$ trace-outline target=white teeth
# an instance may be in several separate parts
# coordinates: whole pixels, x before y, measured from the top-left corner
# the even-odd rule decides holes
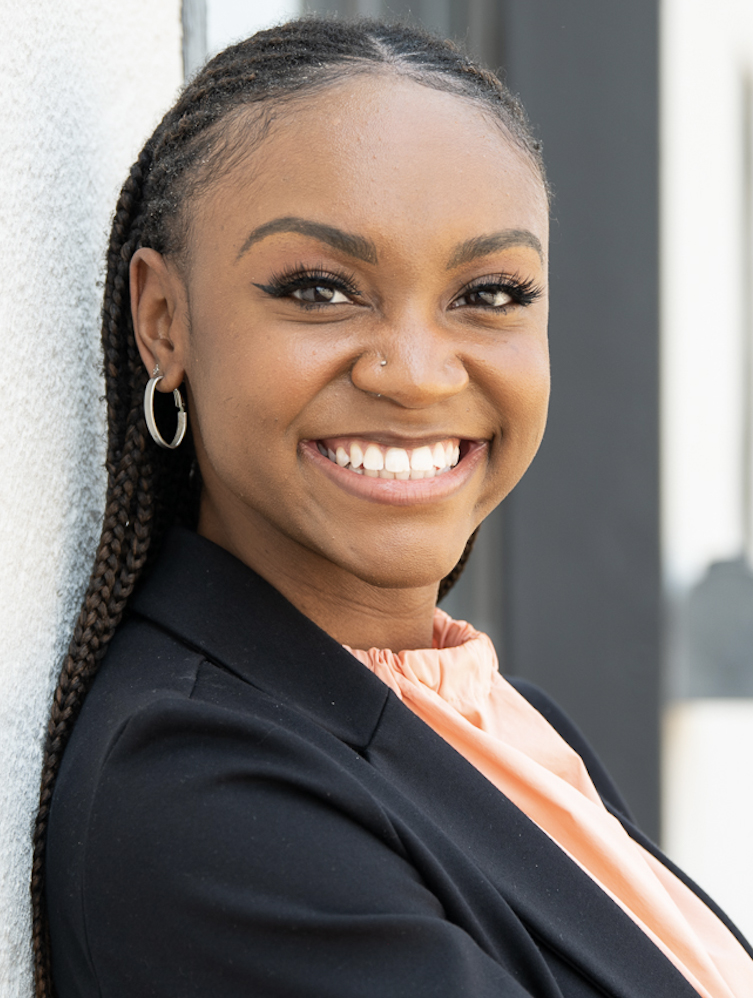
[[[369,444],[363,456],[363,466],[368,471],[380,471],[384,469],[384,456],[380,448],[374,444]]]
[[[385,468],[389,471],[395,473],[410,472],[410,461],[408,457],[407,451],[401,448],[389,448],[386,453],[385,458]]]
[[[427,471],[433,468],[433,457],[431,448],[427,446],[416,448],[412,453],[410,463],[411,469],[415,471]]]
[[[317,442],[317,449],[340,467],[374,478],[406,480],[420,480],[450,471],[460,460],[460,447],[449,441],[419,447],[411,451],[400,447],[386,447],[373,443],[362,445],[355,441],[347,445],[337,445],[334,450],[321,442]]]

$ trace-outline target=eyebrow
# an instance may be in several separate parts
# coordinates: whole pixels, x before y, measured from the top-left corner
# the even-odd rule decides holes
[[[456,247],[447,265],[447,269],[452,269],[469,262],[479,257],[514,246],[526,246],[535,250],[543,263],[544,259],[544,253],[542,245],[538,238],[528,230],[511,229],[467,240]]]
[[[277,233],[292,232],[312,237],[366,263],[377,263],[377,253],[375,245],[369,240],[328,225],[296,217],[289,216],[275,219],[256,228],[247,237],[236,258],[236,262],[245,254],[252,245],[269,236]]]

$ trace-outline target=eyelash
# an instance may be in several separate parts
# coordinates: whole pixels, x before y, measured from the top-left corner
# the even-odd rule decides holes
[[[303,266],[298,266],[272,275],[268,285],[256,284],[254,285],[275,299],[290,297],[295,290],[305,290],[321,286],[340,292],[354,298],[360,297],[353,275],[337,274],[317,268],[309,269]],[[298,300],[294,299],[300,307],[307,309],[316,309],[328,306],[326,302],[317,303]]]
[[[470,307],[484,309],[504,315],[512,305],[518,305],[526,307],[532,304],[542,296],[544,290],[532,280],[524,278],[517,274],[498,274],[482,278],[465,286],[456,297],[455,301],[474,293],[485,292],[502,292],[511,296],[512,301],[508,304],[499,306],[478,304]]]
[[[320,286],[336,291],[356,299],[361,298],[353,275],[338,274],[317,268],[309,269],[303,266],[297,266],[272,275],[269,284],[254,284],[258,288],[274,298],[292,297],[293,291],[310,289]],[[477,304],[469,307],[487,310],[499,314],[505,314],[512,305],[528,306],[540,298],[544,291],[533,280],[524,278],[516,274],[497,274],[472,282],[461,289],[454,301],[474,293],[487,292],[502,292],[510,295],[512,301],[504,305]],[[328,302],[308,302],[294,299],[300,307],[309,310],[330,307]]]

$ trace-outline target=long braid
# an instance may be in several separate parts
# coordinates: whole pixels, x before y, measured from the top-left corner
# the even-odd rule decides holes
[[[458,48],[413,28],[371,21],[345,22],[307,18],[259,33],[215,56],[184,90],[142,151],[123,186],[112,223],[102,315],[102,335],[108,427],[106,508],[94,568],[53,699],[44,754],[31,881],[36,998],[54,998],[44,894],[45,841],[52,796],[62,754],[89,687],[148,560],[154,557],[166,527],[176,522],[195,525],[201,484],[189,431],[180,450],[167,452],[156,447],[147,434],[141,402],[147,377],[135,341],[130,310],[129,271],[132,255],[142,245],[180,259],[187,248],[187,211],[196,192],[214,179],[234,153],[232,127],[221,128],[231,113],[258,104],[261,112],[307,95],[339,79],[359,73],[381,71],[399,73],[436,89],[445,89],[473,100],[495,117],[545,178],[538,142],[532,137],[521,106],[496,78],[469,60]],[[455,568],[440,584],[442,598],[458,578],[471,551],[474,534]],[[249,141],[247,129],[240,138],[245,149]]]
[[[92,575],[53,699],[46,740],[39,806],[35,828],[32,873],[32,908],[36,995],[52,996],[46,920],[43,905],[45,838],[53,787],[67,738],[103,653],[117,626],[144,562],[148,548],[153,505],[152,468],[146,454],[146,432],[138,397],[137,372],[122,329],[130,321],[127,277],[130,258],[126,248],[140,202],[141,177],[135,166],[125,185],[115,215],[109,251],[103,314],[103,339],[108,407],[108,492],[102,532]]]
[[[450,573],[441,580],[438,591],[437,602],[441,601],[449,592],[458,580],[463,571],[472,551],[478,533],[479,527],[471,534],[465,546],[460,558]]]

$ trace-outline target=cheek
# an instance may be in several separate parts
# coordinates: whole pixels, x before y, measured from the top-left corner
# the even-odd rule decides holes
[[[495,397],[502,430],[515,438],[539,440],[546,420],[550,388],[550,373],[548,347],[545,333],[515,339],[505,346],[495,360],[494,370],[496,374]]]
[[[494,394],[495,416],[500,431],[493,449],[490,465],[490,484],[495,495],[494,504],[502,500],[514,487],[523,475],[533,459],[542,440],[547,418],[550,383],[548,355],[546,339],[517,345],[514,349],[506,350],[504,357],[498,357],[495,368]]]
[[[195,428],[200,436],[209,459],[218,470],[222,466],[236,481],[253,474],[261,462],[266,470],[283,459],[288,460],[296,454],[300,421],[328,381],[327,360],[315,344],[304,344],[299,337],[278,335],[274,329],[236,332],[229,328],[195,356],[188,375],[192,390]]]
[[[537,362],[529,372],[529,377],[523,385],[521,391],[521,406],[527,412],[530,431],[537,448],[546,424],[550,394],[550,372],[548,352],[542,351],[542,355],[538,358]]]

